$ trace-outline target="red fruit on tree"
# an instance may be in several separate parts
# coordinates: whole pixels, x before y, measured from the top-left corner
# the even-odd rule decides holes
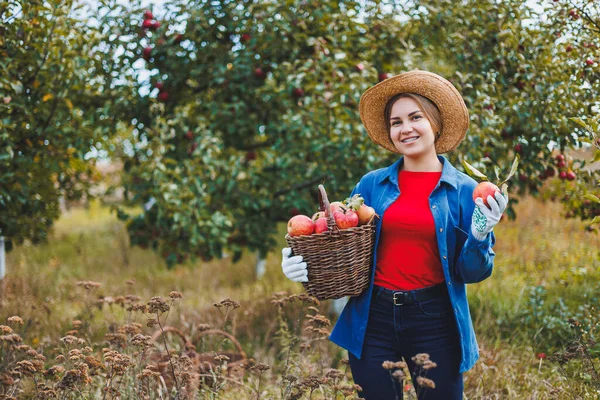
[[[254,75],[257,79],[264,80],[266,77],[266,72],[261,68],[259,67],[254,70]]]
[[[143,50],[143,59],[147,61],[152,57],[152,48],[150,47],[145,47]]]
[[[243,35],[242,33],[240,40],[242,43],[246,43],[247,42],[251,39],[251,35],[248,33],[244,33]]]
[[[256,152],[254,151],[248,151],[245,156],[246,161],[252,161],[256,159],[257,157]]]
[[[594,60],[590,59],[587,59],[586,61],[586,65],[590,66],[594,64]]]
[[[304,90],[301,88],[295,88],[292,90],[292,94],[295,98],[299,98],[304,96]]]
[[[566,179],[571,181],[576,179],[576,176],[574,172],[572,171],[568,171],[566,175]]]
[[[567,172],[565,171],[561,171],[559,174],[559,178],[562,180],[566,179],[567,177]]]
[[[490,182],[486,181],[478,184],[475,188],[473,192],[473,202],[478,198],[482,198],[485,205],[489,207],[487,199],[489,195],[495,198],[495,193],[501,190],[494,184]]]
[[[520,154],[522,151],[522,145],[520,144],[518,144],[514,146],[514,150],[518,153]]]
[[[379,73],[378,76],[378,78],[380,82],[385,80],[389,78],[389,74],[387,73]]]
[[[145,10],[143,14],[143,19],[146,20],[151,20],[155,17],[153,17],[153,13],[149,10]]]
[[[184,35],[182,34],[177,34],[174,39],[174,43],[177,44],[181,43],[183,41],[184,37]]]
[[[164,89],[164,85],[161,81],[155,83],[154,87],[160,91],[162,91]]]
[[[145,19],[142,23],[142,28],[145,29],[151,29],[154,25],[153,21],[149,19]]]
[[[356,68],[356,70],[360,72],[364,70],[365,66],[364,68],[364,64],[360,63],[358,64],[357,64],[355,68]]]
[[[187,140],[192,140],[193,138],[193,132],[190,130],[189,130],[184,134],[186,135],[184,135]]]
[[[311,218],[305,215],[296,215],[289,220],[287,226],[287,231],[290,236],[311,235],[314,231],[315,225]]]
[[[519,180],[522,182],[526,182],[528,179],[527,175],[523,174],[519,174]]]
[[[494,110],[494,106],[492,104],[488,104],[484,106],[484,109],[493,111]]]
[[[152,30],[157,30],[160,26],[161,25],[159,21],[154,21],[151,27],[149,28]]]
[[[166,102],[169,98],[169,93],[165,91],[163,91],[159,93],[157,97],[159,101],[164,102]]]
[[[344,211],[338,211],[333,214],[335,222],[339,229],[346,229],[358,226],[359,220],[358,215],[355,211],[351,210]]]
[[[565,161],[565,156],[563,154],[559,154],[555,156],[555,160],[558,161]]]
[[[562,161],[557,161],[556,166],[559,168],[561,168],[565,167],[566,164],[565,161],[560,160]]]
[[[565,49],[568,53],[569,52],[572,51],[573,47],[571,45],[567,45]]]

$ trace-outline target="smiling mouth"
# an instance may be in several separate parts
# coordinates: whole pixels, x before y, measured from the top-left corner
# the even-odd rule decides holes
[[[419,137],[410,137],[412,138],[408,138],[401,141],[403,143],[410,143],[415,141],[419,139]]]

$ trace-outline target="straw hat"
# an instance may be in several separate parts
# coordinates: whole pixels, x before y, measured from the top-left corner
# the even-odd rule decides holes
[[[384,113],[387,102],[396,94],[407,92],[422,95],[435,103],[440,112],[443,123],[443,127],[435,146],[437,153],[445,153],[455,149],[463,140],[469,125],[469,114],[463,99],[459,92],[449,81],[438,75],[427,71],[414,70],[386,79],[365,91],[360,100],[359,109],[361,119],[369,135],[374,142],[391,151],[398,153],[389,136],[389,132],[384,117]]]

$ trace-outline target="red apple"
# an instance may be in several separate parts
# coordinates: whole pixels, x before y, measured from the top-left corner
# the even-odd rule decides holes
[[[594,60],[590,59],[587,59],[586,61],[586,65],[590,66],[594,64]]]
[[[325,218],[318,218],[315,222],[315,233],[320,233],[327,232],[328,230],[327,219]]]
[[[371,207],[364,204],[363,203],[357,211],[358,216],[359,220],[359,225],[364,225],[368,223],[375,214],[375,210]]]
[[[257,156],[255,151],[250,150],[252,151],[248,151],[245,156],[246,161],[251,161],[255,160]]]
[[[346,229],[358,226],[359,220],[358,215],[355,211],[351,210],[346,210],[345,212],[341,211],[337,211],[333,214],[335,222],[339,229]]]
[[[332,203],[330,203],[330,211],[333,213],[337,211],[342,211],[346,208],[344,204],[342,202],[336,201]]]
[[[247,42],[251,39],[251,35],[248,33],[244,33],[243,35],[242,33],[240,40],[242,43],[246,43]]]
[[[152,56],[152,48],[150,47],[145,47],[143,50],[143,57],[147,62]]]
[[[292,94],[295,98],[299,98],[304,96],[304,90],[301,88],[295,88],[292,90]]]
[[[325,212],[321,211],[317,211],[319,212],[314,213],[311,219],[315,222],[319,219],[326,219]]]
[[[567,177],[567,172],[565,171],[561,171],[559,174],[559,178],[562,180],[566,179]]]
[[[154,25],[153,21],[149,19],[145,19],[142,23],[142,28],[145,29],[149,29],[153,27]]]
[[[556,165],[558,168],[562,168],[566,166],[566,165],[565,161],[559,160],[561,161],[557,161]]]
[[[380,82],[385,80],[389,78],[389,74],[387,73],[379,73],[378,76],[378,78]]]
[[[159,101],[164,102],[166,102],[169,98],[169,93],[165,91],[161,92],[160,92],[157,97]]]
[[[565,161],[565,157],[564,154],[559,154],[555,156],[555,160],[558,161]]]
[[[356,65],[356,70],[360,72],[364,70],[365,67],[364,66],[362,63],[360,63]]]
[[[490,182],[486,181],[478,184],[473,192],[473,201],[478,198],[482,198],[485,205],[489,207],[488,200],[487,202],[487,197],[491,195],[495,199],[495,192],[500,192],[500,189],[494,184]]]
[[[568,53],[569,52],[572,51],[573,47],[571,45],[567,45],[565,49]]]
[[[146,10],[143,14],[143,19],[146,20],[152,20],[153,18],[153,14],[150,10]]]
[[[193,138],[193,132],[190,130],[188,130],[185,135],[184,135],[187,140],[192,140]]]
[[[160,91],[162,91],[164,89],[164,85],[163,83],[159,81],[160,82],[156,82],[154,86],[156,88]]]
[[[572,171],[568,171],[566,175],[566,179],[571,181],[576,179],[576,176],[574,172]]]
[[[522,151],[522,145],[520,144],[518,144],[514,146],[514,150],[518,153],[521,153]]]
[[[266,77],[266,73],[263,69],[259,67],[254,70],[254,75],[257,79],[264,80]]]
[[[182,42],[184,38],[183,34],[178,34],[175,36],[174,43],[177,44],[178,44]]]
[[[287,226],[287,231],[290,236],[311,235],[314,231],[315,225],[311,218],[305,215],[296,215],[289,220]]]

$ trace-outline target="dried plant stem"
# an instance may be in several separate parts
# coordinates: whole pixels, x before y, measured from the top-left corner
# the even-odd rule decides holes
[[[179,399],[179,394],[180,390],[179,383],[176,376],[175,371],[175,370],[168,346],[166,340],[166,336],[162,325],[160,322],[159,314],[157,312],[156,316],[156,320],[158,324],[161,331],[161,334],[167,355],[169,360],[169,364],[171,368],[172,375],[176,386],[177,391],[176,395],[176,399]]]

